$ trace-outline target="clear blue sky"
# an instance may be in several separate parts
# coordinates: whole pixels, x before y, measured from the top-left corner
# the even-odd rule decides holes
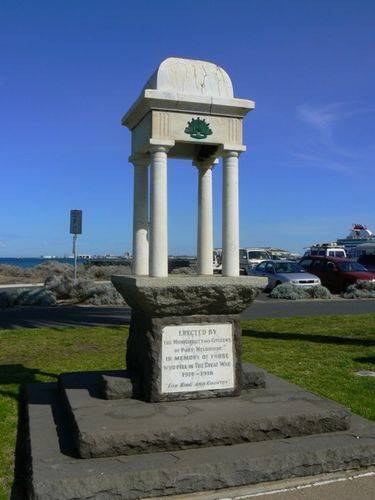
[[[120,253],[131,248],[132,167],[127,164],[131,135],[120,123],[120,119],[160,61],[170,55],[213,61],[224,67],[232,77],[236,96],[256,100],[256,110],[247,117],[244,140],[249,150],[240,159],[241,244],[248,246],[273,245],[298,250],[312,242],[332,240],[347,233],[352,222],[361,222],[375,230],[375,2],[371,0],[294,0],[194,1],[56,0],[2,0],[0,10],[0,256],[32,256],[70,253],[71,241],[68,231],[68,215],[71,207],[84,210],[84,233],[79,241],[79,251],[91,253]],[[196,252],[196,172],[188,161],[169,162],[169,230],[170,252]],[[215,245],[221,245],[220,220],[221,166],[214,173]]]

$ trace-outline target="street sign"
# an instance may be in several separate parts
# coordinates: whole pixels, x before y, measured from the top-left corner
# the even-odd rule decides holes
[[[77,247],[76,249],[77,235],[82,233],[82,210],[76,210],[74,209],[70,211],[70,233],[73,234],[73,244],[74,266],[74,282],[76,282],[77,274]]]
[[[82,234],[82,210],[71,210],[70,213],[70,233],[73,234]]]

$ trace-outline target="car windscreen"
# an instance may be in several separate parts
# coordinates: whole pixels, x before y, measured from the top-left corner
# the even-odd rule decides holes
[[[333,256],[341,258],[345,258],[345,252],[343,251],[335,251],[335,255]]]
[[[352,271],[359,272],[367,272],[367,269],[359,263],[354,261],[352,262],[345,262],[337,263],[338,266],[341,271],[348,272],[354,272]]]
[[[298,263],[290,262],[276,262],[278,263],[274,263],[274,268],[275,266],[276,273],[293,273],[306,272],[304,268],[300,265]]]
[[[255,251],[249,251],[248,254],[248,258],[251,259],[259,259],[264,260],[269,259],[269,255],[265,252]]]

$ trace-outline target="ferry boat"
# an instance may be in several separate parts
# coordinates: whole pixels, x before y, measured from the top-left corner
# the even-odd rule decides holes
[[[337,239],[337,244],[345,247],[348,251],[356,247],[361,244],[366,243],[375,243],[375,234],[370,231],[367,227],[361,224],[353,224],[349,234],[346,238],[341,238]]]

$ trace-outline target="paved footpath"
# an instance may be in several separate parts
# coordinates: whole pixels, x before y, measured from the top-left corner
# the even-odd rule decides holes
[[[244,487],[224,489],[224,490],[193,494],[164,497],[158,497],[167,500],[244,500],[250,499],[255,500],[375,500],[375,468],[370,468],[365,470],[340,472],[315,476],[310,476],[306,478],[291,478],[293,479]]]
[[[130,311],[129,307],[95,306],[61,306],[57,307],[19,307],[0,310],[0,328],[7,329],[64,326],[108,326],[128,324],[130,319]],[[326,315],[331,315],[375,313],[375,299],[352,300],[348,299],[291,301],[270,299],[265,295],[261,295],[242,315],[242,319],[272,318],[297,316],[302,317]]]
[[[375,299],[348,299],[336,298],[329,300],[304,300],[292,301],[269,298],[266,294],[261,294],[257,300],[242,314],[242,319],[272,318],[297,316],[301,317],[308,316],[333,315],[375,313]]]

